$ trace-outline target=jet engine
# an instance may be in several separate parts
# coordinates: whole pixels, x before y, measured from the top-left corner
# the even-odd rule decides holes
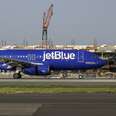
[[[43,65],[39,66],[34,66],[28,67],[23,69],[23,73],[31,75],[45,75],[49,74],[49,66]]]

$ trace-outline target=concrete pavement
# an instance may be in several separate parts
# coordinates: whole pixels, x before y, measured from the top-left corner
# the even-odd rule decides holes
[[[30,80],[32,79],[15,79],[17,80],[13,79],[6,79],[8,80],[4,79],[0,79],[0,86],[48,86],[52,85],[59,86],[116,86],[116,80],[110,80],[112,79],[106,80],[86,80],[70,79],[63,79],[65,80],[61,79],[36,79]]]
[[[12,113],[12,116],[115,116],[116,114],[116,94],[107,94],[103,93],[105,94],[23,94],[5,95],[0,95],[0,116],[11,116]]]

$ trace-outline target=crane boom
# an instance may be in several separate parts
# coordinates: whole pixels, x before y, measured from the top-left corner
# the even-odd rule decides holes
[[[52,15],[53,15],[53,4],[51,4],[46,14],[46,12],[43,13],[43,25],[42,38],[42,48],[44,48],[44,45],[46,49],[48,45],[48,40],[47,33],[48,27],[50,23]]]
[[[53,14],[53,5],[52,3],[48,10],[47,15],[47,17],[45,11],[44,13],[44,18],[43,16],[44,22],[43,23],[43,27],[47,29],[50,23],[51,18]]]

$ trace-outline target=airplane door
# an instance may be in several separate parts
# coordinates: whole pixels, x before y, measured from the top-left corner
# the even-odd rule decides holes
[[[80,62],[84,62],[84,52],[80,52],[79,50],[78,55],[78,61]]]

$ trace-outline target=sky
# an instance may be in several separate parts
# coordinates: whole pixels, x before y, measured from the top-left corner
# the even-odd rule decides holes
[[[41,42],[42,30],[42,20],[43,12],[47,10],[50,5],[50,4],[54,4],[54,11],[53,16],[48,29],[48,36],[49,40],[56,44],[92,44],[94,39],[96,39],[97,43],[100,44],[116,44],[116,0],[0,0],[0,41],[7,41],[7,43],[12,44],[22,44],[24,40],[28,41],[30,45],[31,44],[36,44]]]

